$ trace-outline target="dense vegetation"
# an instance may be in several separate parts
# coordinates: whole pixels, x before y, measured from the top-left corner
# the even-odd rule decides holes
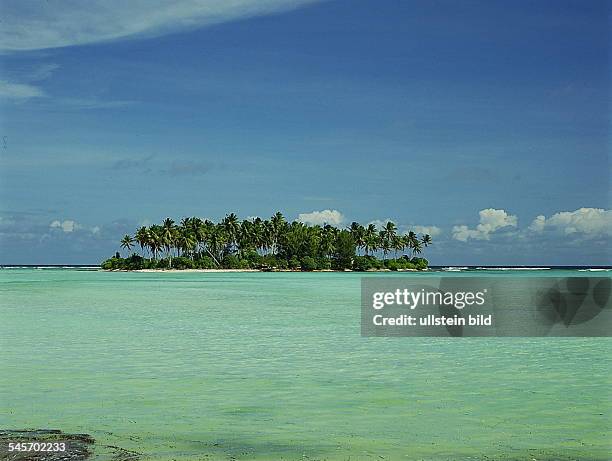
[[[418,236],[413,232],[399,234],[396,225],[389,220],[379,231],[373,223],[365,227],[354,221],[347,229],[340,229],[330,225],[312,226],[296,221],[288,223],[278,211],[270,220],[254,219],[240,221],[235,214],[229,214],[221,222],[217,223],[195,217],[183,219],[179,226],[169,217],[160,225],[145,226],[138,229],[134,236],[125,235],[121,241],[121,247],[129,254],[135,246],[140,248],[142,255],[135,253],[123,259],[119,253],[102,263],[102,269],[185,269],[192,268],[213,269],[217,268],[279,270],[345,270],[350,269],[359,271],[389,269],[394,270],[427,268],[427,260],[418,256],[432,241],[429,235]],[[387,258],[393,252],[394,258]],[[375,255],[382,255],[382,260]]]

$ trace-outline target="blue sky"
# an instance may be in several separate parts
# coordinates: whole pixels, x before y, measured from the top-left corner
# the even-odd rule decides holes
[[[433,264],[609,264],[612,215],[610,208],[610,2],[394,1],[188,0],[180,1],[88,2],[3,2],[0,51],[0,263],[95,263],[117,250],[117,239],[140,224],[193,215],[218,219],[226,212],[265,217],[280,209],[289,219],[349,225],[353,219],[364,223],[392,218],[403,229],[414,228],[434,234],[434,244],[427,254]]]

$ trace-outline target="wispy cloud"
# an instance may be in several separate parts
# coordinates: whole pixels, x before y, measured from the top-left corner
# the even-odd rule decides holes
[[[87,2],[38,2],[34,4],[30,1],[12,2],[3,5],[3,26],[0,30],[0,49],[7,51],[29,50],[72,46],[131,37],[146,36],[157,36],[181,30],[221,23],[247,17],[271,14],[293,9],[319,0],[134,0],[127,2],[116,0],[96,0]]]
[[[55,63],[45,63],[33,69],[25,76],[27,80],[32,81],[38,81],[45,80],[52,76],[52,75],[60,66]]]
[[[168,168],[161,170],[160,173],[175,177],[178,176],[197,176],[205,174],[209,172],[213,169],[213,165],[207,162],[187,161],[172,161],[168,167]]]
[[[0,80],[0,98],[4,99],[19,100],[23,101],[31,98],[42,97],[46,95],[41,88],[33,85],[21,83],[12,83],[4,80]]]
[[[150,155],[141,158],[129,159],[129,158],[117,160],[112,164],[111,169],[116,170],[137,170],[143,173],[150,173],[152,170],[151,163],[155,155]]]
[[[53,101],[56,103],[69,108],[86,110],[89,109],[109,109],[120,108],[130,106],[136,103],[135,101],[127,100],[110,100],[94,99],[72,98],[60,98]]]
[[[198,176],[206,174],[216,168],[222,168],[222,166],[211,162],[205,161],[185,160],[181,159],[168,162],[160,162],[154,160],[155,155],[149,155],[144,157],[130,158],[126,158],[117,160],[111,165],[111,169],[119,171],[136,171],[147,174],[156,174],[175,177],[182,176]]]

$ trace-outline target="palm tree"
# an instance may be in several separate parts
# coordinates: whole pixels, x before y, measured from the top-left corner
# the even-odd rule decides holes
[[[271,230],[271,245],[273,254],[277,254],[278,250],[278,244],[282,233],[286,225],[286,221],[284,217],[281,212],[277,212],[270,218]]]
[[[262,223],[262,235],[263,242],[262,249],[264,254],[268,255],[272,248],[273,242],[273,228],[272,223],[268,220],[264,220]]]
[[[194,235],[190,229],[182,227],[178,230],[179,236],[177,242],[178,246],[182,251],[183,254],[188,253],[193,261],[194,258],[194,251],[197,245],[196,239]]]
[[[154,260],[157,260],[157,254],[163,247],[163,230],[162,226],[158,225],[152,225],[149,230],[149,245],[153,254]]]
[[[266,246],[265,229],[264,222],[257,216],[252,223],[252,227],[251,232],[252,230],[253,245],[257,251],[265,251]]]
[[[412,249],[413,253],[413,255],[416,254],[421,254],[423,248],[421,242],[418,240],[417,240],[414,245]]]
[[[163,223],[162,228],[162,239],[163,245],[166,250],[167,255],[169,259],[169,267],[172,268],[172,256],[171,251],[175,244],[175,232],[174,221],[170,218],[166,218]]]
[[[391,247],[394,251],[395,253],[395,257],[397,260],[397,253],[405,248],[405,245],[403,237],[399,235],[394,235],[391,242]]]
[[[231,251],[235,245],[236,245],[240,228],[239,222],[237,217],[235,213],[231,213],[222,220],[222,224],[226,233],[228,238],[227,243],[229,247],[228,251]]]
[[[415,245],[418,243],[418,239],[416,234],[412,231],[409,231],[408,233],[403,236],[405,237],[403,237],[406,248],[408,248],[411,254],[411,258],[413,256],[414,252]]]
[[[321,238],[320,249],[322,256],[328,259],[332,257],[335,252],[335,245],[337,233],[337,229],[333,227],[328,224],[323,226],[321,233]]]
[[[141,246],[140,247],[144,255],[144,250],[148,245],[150,237],[149,232],[149,231],[146,226],[141,226],[137,231],[135,235],[135,239],[137,243]]]
[[[370,223],[364,231],[364,250],[367,257],[370,251],[375,252],[379,247],[379,241],[377,232],[375,224]]]
[[[128,254],[129,254],[130,249],[131,250],[133,246],[134,240],[130,235],[126,234],[122,239],[120,243],[121,243],[121,247],[122,249],[126,249]]]
[[[381,240],[384,257],[383,259],[386,260],[386,256],[388,252],[392,247],[394,239],[396,235],[397,229],[396,225],[391,221],[387,221],[380,233]]]
[[[208,242],[207,246],[208,252],[218,266],[221,266],[220,261],[223,257],[227,247],[228,238],[223,225],[219,224],[220,225],[214,225],[208,237]]]
[[[253,222],[248,220],[243,220],[240,224],[237,240],[238,251],[239,255],[244,255],[245,252],[253,250],[257,248],[256,240],[255,235],[255,226]]]
[[[244,258],[247,252],[256,251],[268,256],[271,251],[273,257],[269,265],[274,265],[276,259],[291,267],[317,267],[324,258],[328,265],[334,257],[335,267],[351,267],[355,258],[348,257],[351,250],[353,256],[363,250],[367,257],[381,249],[386,260],[389,251],[395,251],[395,258],[399,251],[408,248],[412,255],[419,255],[432,241],[431,235],[425,234],[419,238],[412,230],[402,236],[398,235],[396,225],[388,220],[379,232],[374,224],[369,224],[366,228],[354,221],[345,231],[328,224],[311,226],[297,221],[288,223],[281,213],[277,212],[268,220],[263,221],[259,218],[240,221],[234,213],[227,214],[218,225],[209,220],[203,220],[197,217],[184,217],[177,226],[171,218],[166,218],[161,225],[141,226],[133,236],[125,235],[120,242],[121,248],[129,252],[137,241],[143,254],[148,251],[153,260],[157,261],[159,252],[165,252],[171,269],[173,256],[187,256],[197,262],[206,252],[218,267],[222,267],[227,256],[236,255],[239,259]],[[338,254],[343,254],[342,263],[338,266]],[[304,263],[306,257],[311,260]]]
[[[349,230],[354,241],[358,251],[365,246],[365,228],[360,224],[356,222],[352,222],[350,226],[349,225]]]

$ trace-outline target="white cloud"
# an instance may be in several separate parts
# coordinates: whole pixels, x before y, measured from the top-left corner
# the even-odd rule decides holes
[[[35,97],[40,97],[44,96],[44,92],[38,87],[29,84],[13,83],[4,80],[0,80],[0,98],[23,100]]]
[[[428,234],[433,237],[441,234],[443,229],[433,225],[429,226],[419,225],[398,225],[399,232],[403,234],[412,231],[418,234]],[[386,223],[390,221],[397,224],[395,220],[388,218],[381,220],[379,219],[371,221],[366,224],[366,227],[371,224],[374,224],[378,230],[382,230]]]
[[[71,233],[81,228],[79,224],[72,220],[65,220],[63,221],[55,220],[48,226],[52,229],[60,230],[66,233]]]
[[[181,30],[221,23],[247,17],[270,14],[293,9],[318,0],[131,0],[127,2],[120,0],[95,0],[84,2],[76,0],[60,2],[42,2],[35,0],[23,0],[3,4],[2,28],[0,28],[0,49],[10,51],[41,49],[79,45],[136,36],[157,36]]]
[[[541,232],[544,230],[546,223],[546,219],[544,215],[538,215],[532,222],[528,229],[534,232]]]
[[[548,230],[566,235],[580,235],[587,238],[602,237],[612,237],[612,210],[607,210],[595,208],[581,208],[574,211],[567,211],[555,213],[551,217],[547,218],[543,215],[539,215],[534,219],[529,227],[529,230],[536,233],[540,233]]]
[[[386,223],[390,221],[392,222],[396,222],[395,221],[389,218],[388,218],[381,220],[379,219],[373,220],[367,223],[365,227],[369,226],[370,224],[374,224],[378,230],[382,230]]]
[[[60,66],[55,63],[47,63],[41,65],[34,69],[26,76],[28,80],[33,81],[39,81],[44,80],[50,77]]]
[[[479,212],[480,222],[475,229],[471,229],[464,225],[454,226],[452,230],[452,235],[455,240],[465,242],[469,239],[480,240],[489,240],[491,234],[501,229],[511,227],[517,227],[518,220],[516,216],[508,214],[505,210],[489,208],[490,209],[484,209]]]
[[[413,226],[408,226],[408,230],[412,230],[417,233],[420,234],[428,234],[433,237],[440,235],[442,232],[441,228],[440,228],[436,226],[426,226],[417,225]]]
[[[70,108],[81,109],[87,110],[88,109],[106,109],[123,108],[135,104],[135,101],[129,100],[110,100],[90,99],[68,98],[57,99],[57,102]]]
[[[318,225],[329,224],[335,226],[341,225],[344,221],[344,217],[340,211],[336,210],[331,210],[328,209],[320,211],[314,211],[310,213],[303,213],[299,214],[297,220],[300,222],[309,224],[314,225]]]

